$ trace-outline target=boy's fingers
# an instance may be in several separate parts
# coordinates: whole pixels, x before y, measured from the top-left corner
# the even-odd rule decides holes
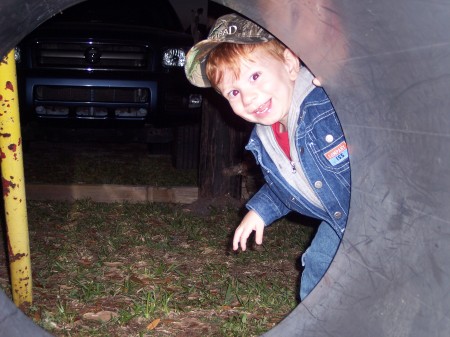
[[[233,241],[233,250],[238,250],[239,246],[239,241],[241,236],[242,230],[242,228],[240,227],[238,227],[235,232],[234,234]]]
[[[319,79],[318,78],[314,78],[313,80],[313,84],[319,87],[321,87],[321,83]]]
[[[253,230],[252,228],[238,227],[235,232],[233,240],[233,250],[238,250],[239,246],[239,242],[241,247],[242,251],[246,251],[246,246],[247,240]]]
[[[240,238],[240,243],[242,251],[244,251],[246,250],[246,246],[247,240],[253,230],[252,228],[245,228],[242,233],[242,234]]]
[[[255,235],[255,242],[259,245],[261,245],[263,240],[263,232],[264,234],[263,228],[257,228]]]

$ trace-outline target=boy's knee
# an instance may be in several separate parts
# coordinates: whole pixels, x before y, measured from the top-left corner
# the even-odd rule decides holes
[[[328,228],[320,228],[310,247],[302,254],[301,259],[302,265],[304,268],[301,276],[300,293],[301,301],[310,293],[323,277],[327,271],[335,255],[340,243],[339,237],[334,233],[328,230]],[[328,226],[328,224],[323,223],[322,226]]]
[[[302,256],[302,264],[304,268],[301,276],[300,283],[300,295],[301,301],[310,293],[323,277],[327,271],[335,255],[325,254],[321,253],[312,251],[308,249]]]

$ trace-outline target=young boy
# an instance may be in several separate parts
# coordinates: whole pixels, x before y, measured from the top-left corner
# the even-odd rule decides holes
[[[229,14],[219,18],[211,30],[207,39],[198,43],[189,51],[185,68],[187,78],[195,85],[201,87],[213,87],[227,99],[235,114],[256,125],[245,148],[251,151],[262,169],[266,183],[247,203],[248,212],[236,230],[233,239],[233,250],[246,250],[248,236],[254,231],[256,244],[262,244],[264,228],[276,220],[293,211],[322,220],[310,246],[302,256],[303,273],[301,277],[300,298],[304,299],[324,275],[336,252],[344,232],[348,215],[350,195],[350,168],[347,147],[341,127],[333,107],[323,89],[313,85],[313,77],[294,53],[262,28],[236,14]]]

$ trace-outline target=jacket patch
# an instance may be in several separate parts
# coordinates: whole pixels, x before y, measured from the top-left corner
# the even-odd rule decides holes
[[[343,141],[335,147],[324,154],[328,161],[334,166],[340,163],[348,158],[348,152],[347,145],[345,141]]]

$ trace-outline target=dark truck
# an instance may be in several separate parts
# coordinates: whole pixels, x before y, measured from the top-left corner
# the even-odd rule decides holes
[[[151,144],[171,144],[174,164],[178,168],[196,168],[198,163],[199,140],[202,97],[198,90],[187,81],[184,74],[185,55],[193,43],[192,37],[185,33],[178,17],[168,0],[147,1],[143,0],[89,0],[65,10],[44,23],[21,41],[17,48],[17,66],[20,106],[24,140],[42,137],[61,139],[54,135],[70,136],[71,134],[79,140],[91,140],[136,141]]]

